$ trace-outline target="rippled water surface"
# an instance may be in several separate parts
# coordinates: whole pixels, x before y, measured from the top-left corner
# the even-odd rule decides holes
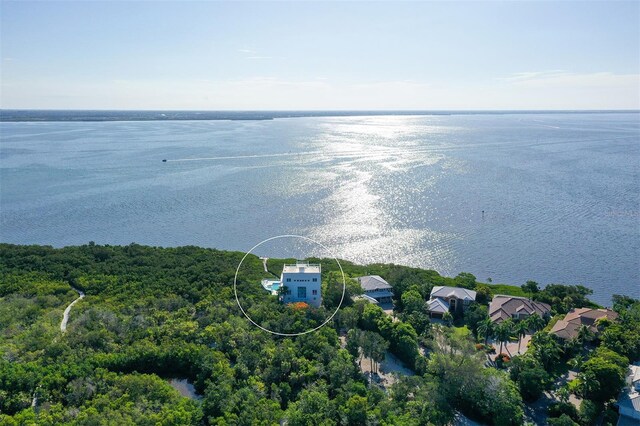
[[[423,116],[309,117],[255,121],[65,122],[0,123],[2,134],[0,156],[1,241],[59,246],[94,242],[104,244],[194,245],[246,251],[265,238],[282,234],[302,234],[322,242],[340,257],[362,263],[391,262],[434,269],[448,276],[467,270],[482,280],[520,284],[529,278],[542,283],[581,283],[594,289],[596,301],[607,303],[612,292],[640,296],[640,116],[636,113],[599,114],[486,114]],[[257,253],[277,256],[284,253]]]

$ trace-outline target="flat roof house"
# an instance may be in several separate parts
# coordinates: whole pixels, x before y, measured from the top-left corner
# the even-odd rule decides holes
[[[516,320],[524,319],[536,313],[543,318],[550,316],[551,307],[546,303],[536,302],[524,297],[520,297],[504,295],[495,295],[490,303],[489,312],[489,316],[492,321],[496,323],[500,323],[509,318]]]
[[[392,286],[381,277],[377,275],[366,276],[358,277],[357,279],[365,293],[363,295],[373,299],[379,303],[391,303],[393,295]]]
[[[286,288],[286,292],[282,296],[282,301],[285,303],[305,302],[311,306],[319,307],[322,301],[321,292],[321,264],[310,264],[306,262],[299,261],[295,264],[284,264],[281,276],[280,285]]]
[[[476,297],[476,292],[471,290],[460,287],[436,286],[431,290],[430,299],[427,303],[427,306],[430,316],[441,316],[446,312],[463,311],[470,303],[475,301]]]
[[[593,333],[597,333],[597,320],[604,318],[612,321],[618,319],[618,314],[612,310],[606,309],[580,308],[573,309],[561,320],[557,321],[550,331],[559,338],[565,340],[569,340],[577,337],[582,326],[588,327]]]

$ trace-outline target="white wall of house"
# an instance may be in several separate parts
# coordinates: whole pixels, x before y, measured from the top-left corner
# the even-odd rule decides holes
[[[298,264],[296,269],[290,265],[285,265],[281,277],[281,282],[283,286],[287,287],[287,293],[283,297],[283,302],[287,303],[304,302],[311,306],[318,307],[321,305],[321,274],[319,265],[315,265],[311,267]]]

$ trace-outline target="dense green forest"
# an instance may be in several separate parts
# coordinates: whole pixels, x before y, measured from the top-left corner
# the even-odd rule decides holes
[[[549,285],[541,289],[535,282],[514,286],[479,283],[472,274],[462,273],[452,278],[440,276],[438,272],[387,264],[360,266],[341,260],[347,279],[347,297],[335,317],[317,332],[289,338],[267,333],[250,324],[237,307],[233,289],[235,271],[244,253],[189,247],[103,246],[92,244],[62,248],[0,244],[0,424],[157,425],[273,425],[286,421],[286,425],[450,425],[456,412],[486,424],[505,425],[525,424],[527,404],[551,390],[561,397],[548,408],[549,424],[615,424],[616,415],[612,404],[619,394],[629,362],[640,360],[640,302],[623,296],[613,296],[613,308],[621,315],[617,321],[601,324],[598,335],[581,334],[580,339],[563,343],[547,332],[550,326],[540,316],[520,325],[507,320],[496,328],[487,318],[487,306],[494,293],[527,296],[551,304],[555,320],[574,307],[597,306],[588,300],[589,290],[581,286]],[[245,260],[237,286],[248,313],[267,328],[286,332],[306,330],[321,324],[339,303],[343,281],[334,260],[312,259],[323,264],[323,307],[297,310],[279,303],[258,285],[265,274],[261,260],[251,255]],[[441,324],[430,321],[424,306],[434,285],[460,286],[478,291],[477,301],[463,314],[446,315]],[[353,277],[377,273],[394,286],[394,318],[377,306],[350,299],[361,291]],[[370,359],[374,370],[391,353],[415,374],[399,375],[392,385],[383,386],[361,371],[359,361],[363,356]],[[511,357],[500,355],[495,365],[488,362],[486,340],[492,338],[499,342],[518,341],[527,330],[534,332],[527,354]],[[184,397],[168,383],[171,378],[186,379],[194,385],[198,398]],[[67,330],[61,333],[60,324],[65,307],[79,296],[74,287],[87,295],[72,307]],[[576,379],[559,386],[556,379],[570,368],[579,371]],[[583,400],[579,408],[568,402],[571,393]],[[285,260],[270,260],[270,268],[277,272]]]

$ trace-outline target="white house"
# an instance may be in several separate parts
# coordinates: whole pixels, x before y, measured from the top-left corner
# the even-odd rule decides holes
[[[286,292],[282,296],[282,302],[287,303],[304,302],[315,307],[319,307],[322,301],[321,292],[321,265],[298,261],[296,264],[284,264],[280,282],[282,286],[286,288]]]
[[[629,373],[627,377],[627,386],[618,401],[619,413],[620,415],[618,424],[619,426],[628,425],[636,425],[640,424],[640,366],[632,365],[629,368]]]

